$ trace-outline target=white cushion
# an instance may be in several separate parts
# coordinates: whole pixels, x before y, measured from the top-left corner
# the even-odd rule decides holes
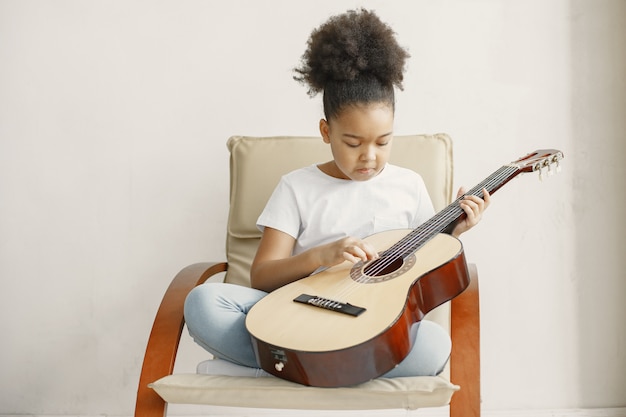
[[[441,377],[379,378],[354,387],[338,388],[321,388],[309,387],[272,377],[244,377],[194,374],[175,374],[160,379],[150,385],[166,402],[174,404],[208,404],[222,406],[261,408],[292,409],[343,410],[368,409],[415,409],[423,407],[435,407],[448,405],[452,394],[460,388]]]

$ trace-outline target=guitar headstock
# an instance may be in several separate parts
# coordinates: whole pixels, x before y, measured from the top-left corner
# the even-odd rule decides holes
[[[547,168],[549,174],[552,174],[552,169],[555,164],[556,172],[560,172],[560,161],[565,157],[561,151],[553,149],[543,149],[532,152],[525,156],[511,163],[511,165],[517,167],[522,172],[532,172],[539,171],[540,180],[542,177],[544,168]]]

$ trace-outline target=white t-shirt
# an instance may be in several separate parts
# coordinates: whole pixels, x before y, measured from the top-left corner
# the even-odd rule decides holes
[[[274,228],[290,235],[296,239],[294,255],[319,245],[332,242],[347,236],[363,238],[379,232],[396,229],[413,229],[434,215],[434,209],[423,180],[420,175],[408,169],[388,164],[376,177],[366,181],[357,181],[334,178],[324,173],[315,165],[301,168],[283,176],[256,223],[261,231],[266,227]]]

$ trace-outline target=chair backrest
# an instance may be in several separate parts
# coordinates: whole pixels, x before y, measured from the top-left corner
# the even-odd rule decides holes
[[[256,224],[257,219],[278,182],[281,176],[295,169],[332,159],[329,145],[325,144],[320,137],[250,137],[234,136],[229,139],[228,146],[230,153],[230,208],[228,221],[226,249],[228,267],[225,282],[249,286],[249,270],[261,236]],[[453,165],[452,142],[446,134],[426,135],[395,136],[390,163],[412,169],[423,177],[436,211],[440,210],[450,203],[452,198]]]

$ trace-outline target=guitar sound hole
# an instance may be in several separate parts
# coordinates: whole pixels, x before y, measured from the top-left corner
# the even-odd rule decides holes
[[[415,265],[416,259],[414,255],[410,255],[406,257],[396,257],[390,258],[383,255],[382,257],[365,265],[361,262],[357,263],[350,272],[351,278],[355,281],[365,284],[379,283],[393,279],[402,275]]]
[[[402,258],[389,259],[384,257],[382,257],[368,264],[363,270],[364,274],[369,276],[378,277],[391,274],[399,269],[403,266],[404,262]]]

